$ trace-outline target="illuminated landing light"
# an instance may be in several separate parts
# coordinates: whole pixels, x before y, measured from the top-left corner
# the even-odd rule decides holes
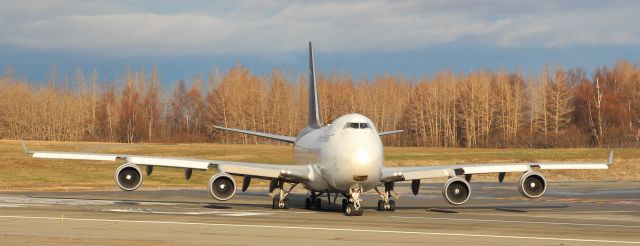
[[[286,174],[290,175],[292,173],[291,170],[286,170],[282,169],[281,171],[281,175],[282,174],[288,175]]]
[[[363,148],[359,148],[352,153],[352,157],[351,159],[352,165],[358,166],[362,166],[367,165],[371,162],[371,156],[369,152],[365,149]]]

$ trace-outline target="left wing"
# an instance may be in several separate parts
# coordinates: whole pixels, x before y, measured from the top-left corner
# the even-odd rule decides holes
[[[387,167],[383,168],[383,174],[380,182],[415,180],[442,177],[453,177],[457,175],[467,175],[493,173],[522,172],[530,171],[534,168],[538,168],[542,170],[565,169],[579,169],[583,170],[594,169],[608,169],[613,160],[613,151],[609,151],[608,161],[600,163],[596,162],[560,162],[506,163],[474,164],[461,165],[439,166],[411,167]]]

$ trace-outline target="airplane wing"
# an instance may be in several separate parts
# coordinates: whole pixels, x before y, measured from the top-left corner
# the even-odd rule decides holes
[[[395,130],[391,131],[387,131],[379,132],[378,135],[381,136],[389,135],[394,134],[401,133],[404,131],[402,130]]]
[[[286,136],[267,133],[252,131],[240,129],[222,127],[220,126],[214,126],[215,128],[223,130],[241,133],[256,136],[262,137],[274,140],[282,141],[290,143],[295,143],[296,139],[295,137]]]
[[[62,152],[40,151],[31,151],[23,144],[25,154],[30,155],[34,158],[55,159],[89,160],[104,161],[116,161],[120,160],[131,164],[151,166],[157,166],[178,168],[202,170],[207,170],[211,167],[217,169],[218,172],[224,172],[238,176],[248,176],[266,179],[281,179],[293,182],[302,182],[308,180],[312,171],[311,166],[301,165],[273,164],[240,162],[216,160],[211,160],[180,158],[130,155],[118,154],[85,153],[81,152]]]
[[[384,167],[381,182],[415,180],[442,177],[453,177],[457,175],[467,175],[493,173],[524,172],[537,168],[543,170],[576,169],[580,170],[597,169],[608,169],[613,160],[613,151],[609,151],[608,161],[600,163],[596,162],[543,162],[521,163],[499,163],[477,164],[456,165],[444,166],[405,167]]]

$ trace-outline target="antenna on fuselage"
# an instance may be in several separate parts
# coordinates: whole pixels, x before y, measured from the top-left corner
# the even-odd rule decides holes
[[[320,111],[318,99],[318,95],[317,84],[314,65],[313,50],[311,40],[309,43],[309,86],[308,109],[308,127],[313,128],[319,128],[323,126],[320,116]]]

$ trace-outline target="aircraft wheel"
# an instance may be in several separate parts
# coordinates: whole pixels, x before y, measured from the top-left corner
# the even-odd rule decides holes
[[[285,198],[283,201],[283,204],[279,204],[281,205],[280,208],[283,209],[289,209],[289,199]]]
[[[311,200],[310,198],[306,198],[305,201],[305,209],[310,209],[311,207]]]
[[[273,197],[272,204],[272,209],[278,209],[279,197],[279,195],[277,195]]]
[[[348,204],[344,210],[344,215],[349,216],[354,216],[356,214],[356,210],[354,205],[352,204]]]
[[[377,206],[377,211],[385,211],[384,204],[384,200],[379,200]]]
[[[358,210],[355,211],[355,216],[362,216],[364,211],[364,207],[361,205]]]
[[[322,205],[322,200],[319,198],[318,197],[315,201],[315,206],[317,210],[320,210]]]
[[[345,197],[345,199],[342,199],[342,204],[341,206],[343,211],[347,206],[348,204],[348,201]]]
[[[390,200],[389,203],[389,207],[388,211],[395,211],[395,206],[396,208],[395,204],[395,200]]]

